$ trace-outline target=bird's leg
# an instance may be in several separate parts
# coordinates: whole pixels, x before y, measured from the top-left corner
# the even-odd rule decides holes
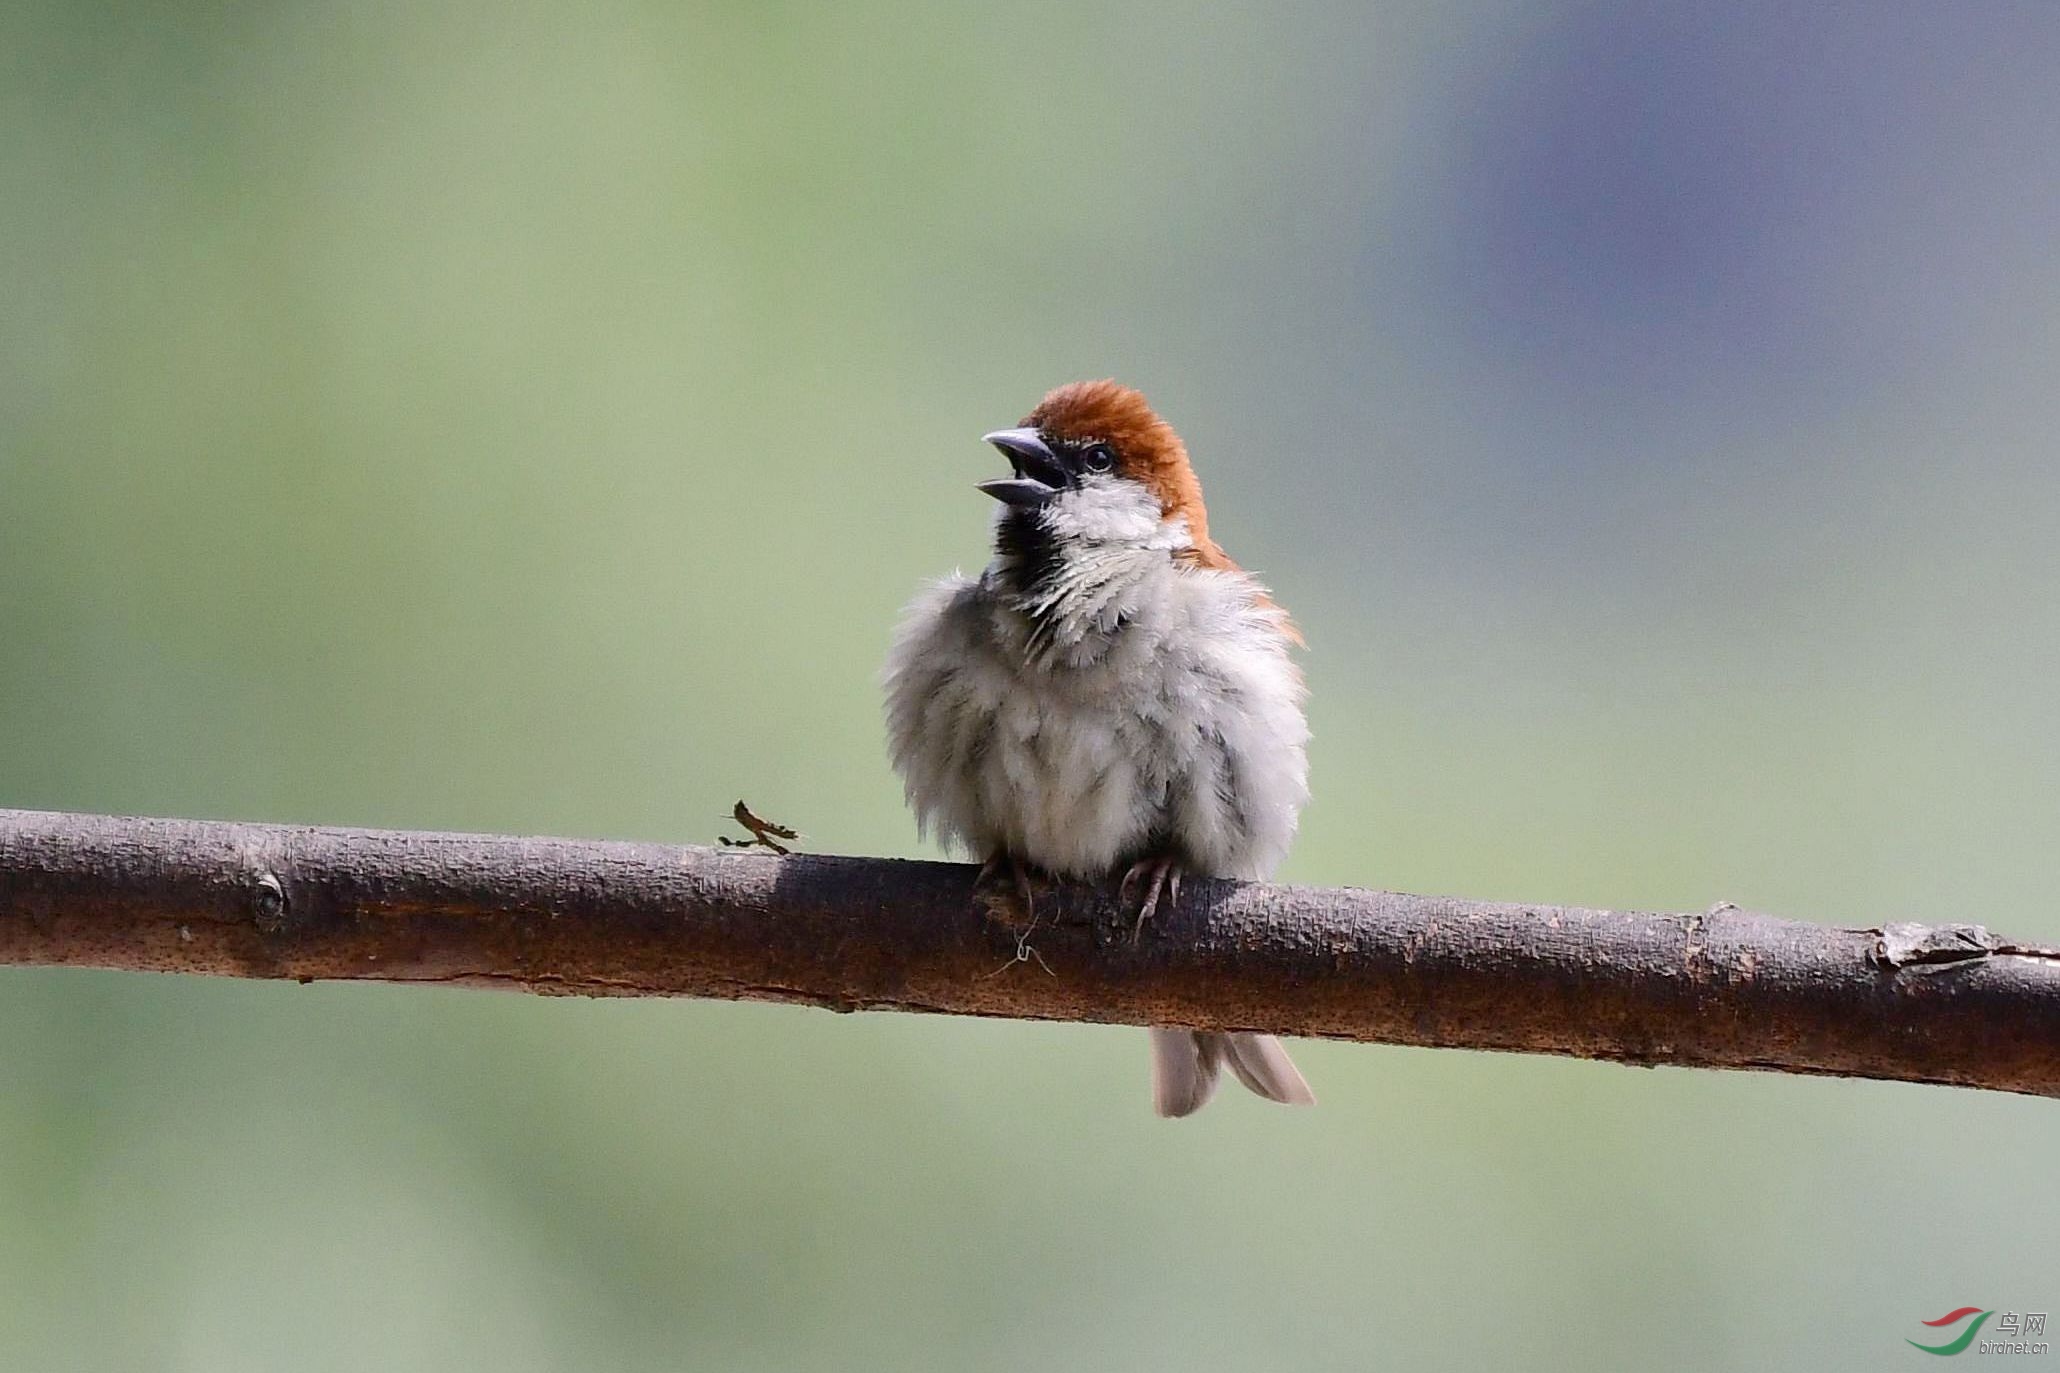
[[[1119,885],[1118,894],[1119,905],[1128,908],[1131,903],[1133,889],[1141,883],[1145,886],[1133,931],[1133,943],[1139,942],[1145,922],[1155,914],[1162,897],[1169,906],[1177,902],[1182,872],[1174,855],[1162,853],[1139,859],[1129,867]]]

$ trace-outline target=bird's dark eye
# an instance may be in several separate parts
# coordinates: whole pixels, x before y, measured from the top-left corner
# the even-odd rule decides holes
[[[1084,469],[1091,472],[1107,472],[1113,469],[1115,462],[1115,456],[1108,444],[1097,443],[1084,450],[1081,461]]]

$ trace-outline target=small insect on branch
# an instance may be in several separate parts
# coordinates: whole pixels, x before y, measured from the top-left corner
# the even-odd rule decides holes
[[[718,835],[718,843],[726,848],[748,848],[761,847],[783,856],[794,851],[781,841],[793,842],[802,837],[792,828],[760,817],[754,814],[743,799],[739,799],[734,806],[731,818],[753,836],[747,840]]]

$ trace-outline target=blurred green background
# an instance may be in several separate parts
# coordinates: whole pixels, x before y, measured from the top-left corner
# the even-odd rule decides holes
[[[1219,537],[1292,607],[1309,635],[1315,800],[1285,878],[1499,898],[1686,909],[1722,900],[1834,923],[1961,917],[2050,940],[2060,762],[2056,421],[2060,421],[2060,6],[1416,5],[483,5],[66,6],[0,5],[0,805],[710,842],[740,794],[829,852],[922,853],[883,755],[875,675],[895,613],[921,579],[983,562],[992,456],[976,441],[1061,380],[1112,374],[1144,387],[1194,448]],[[9,969],[0,981],[0,1367],[132,1370],[1869,1368],[1924,1362],[1903,1340],[1950,1308],[2060,1309],[2054,1103],[1936,1089],[1325,1044],[1296,1049],[1325,1104],[1282,1113],[1234,1091],[1193,1122],[1154,1121],[1136,1030]]]

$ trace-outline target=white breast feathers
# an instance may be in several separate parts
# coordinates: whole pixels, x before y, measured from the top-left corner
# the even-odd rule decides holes
[[[894,641],[885,672],[890,753],[921,825],[982,859],[1006,852],[1064,877],[1097,880],[1139,857],[1167,852],[1196,874],[1266,878],[1288,850],[1307,793],[1303,685],[1290,657],[1284,616],[1244,573],[1187,566],[1159,540],[1081,545],[1030,593],[1012,583],[1000,559],[978,580],[955,576],[926,589],[909,608]],[[1169,522],[1168,541],[1185,542],[1177,521]]]

